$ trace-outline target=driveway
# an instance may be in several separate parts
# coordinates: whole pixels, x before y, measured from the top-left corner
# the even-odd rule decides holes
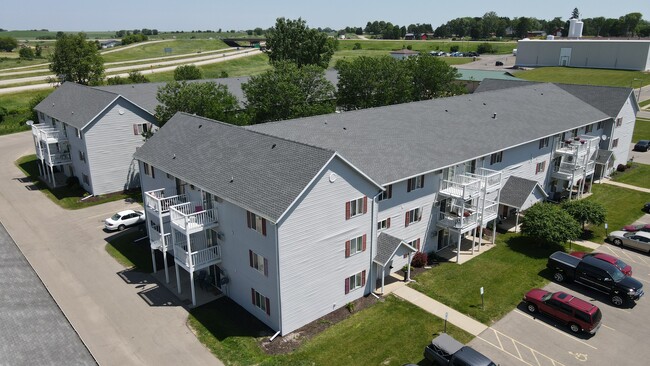
[[[612,365],[637,365],[648,364],[650,357],[650,350],[647,346],[647,331],[650,324],[650,299],[645,297],[639,300],[635,306],[628,308],[618,308],[610,305],[607,296],[579,285],[551,283],[544,288],[549,291],[564,291],[593,303],[599,307],[603,315],[602,325],[597,334],[592,337],[573,335],[566,327],[543,315],[530,315],[522,306],[514,310],[470,342],[470,345],[496,362],[505,365],[571,365],[582,364],[607,366]],[[641,281],[646,289],[650,288],[650,257],[645,254],[605,244],[597,250],[617,256],[632,266],[636,278]]]
[[[186,324],[188,313],[183,307],[162,303],[149,304],[140,295],[158,286],[147,273],[134,282],[126,282],[122,274],[125,269],[105,252],[105,238],[112,235],[101,231],[101,220],[110,214],[125,208],[134,208],[138,205],[118,201],[75,211],[63,210],[38,191],[30,190],[31,183],[16,180],[24,175],[15,167],[14,162],[18,157],[34,153],[31,131],[0,137],[0,220],[98,363],[104,365],[218,365],[222,364],[196,338]]]
[[[511,54],[505,55],[496,55],[484,54],[479,57],[479,60],[465,64],[455,66],[459,69],[466,69],[489,70],[495,70],[511,72],[516,72],[517,70],[510,69],[515,64],[516,57]],[[503,64],[503,66],[495,66],[497,61],[501,61]]]

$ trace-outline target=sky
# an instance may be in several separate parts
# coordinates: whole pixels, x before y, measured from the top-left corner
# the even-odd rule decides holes
[[[0,13],[0,28],[11,30],[46,29],[53,31],[106,31],[148,28],[162,31],[185,30],[244,30],[259,27],[265,29],[274,25],[276,18],[304,19],[309,27],[316,27],[339,29],[349,26],[364,27],[368,21],[383,20],[400,26],[419,23],[431,23],[434,29],[452,19],[465,16],[478,17],[489,11],[495,11],[499,16],[516,17],[523,16],[549,20],[555,17],[569,18],[573,8],[577,7],[584,18],[602,16],[614,19],[631,12],[641,12],[645,19],[650,19],[650,1],[646,0],[548,0],[542,1],[516,0],[474,0],[450,1],[418,0],[400,1],[334,0],[320,1],[298,0],[248,0],[244,1],[200,0],[158,0],[154,1],[132,0],[99,1],[95,0],[22,0],[5,2]]]

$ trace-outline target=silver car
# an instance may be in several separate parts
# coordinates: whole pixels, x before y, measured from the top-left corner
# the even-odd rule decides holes
[[[648,232],[637,231],[637,232],[615,231],[609,234],[608,238],[614,245],[631,247],[632,248],[650,253],[650,233]]]

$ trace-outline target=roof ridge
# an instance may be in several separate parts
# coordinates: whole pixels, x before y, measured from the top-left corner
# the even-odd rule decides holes
[[[67,81],[62,85],[68,84],[72,84],[80,87],[94,90],[99,92],[111,94],[116,96],[116,97],[121,95],[107,90],[98,89],[94,86],[86,85],[78,83],[71,81]]]

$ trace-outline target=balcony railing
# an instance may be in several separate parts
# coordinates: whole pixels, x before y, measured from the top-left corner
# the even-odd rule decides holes
[[[481,181],[477,178],[465,175],[457,175],[449,180],[443,180],[441,186],[439,193],[447,196],[461,198],[465,200],[478,196],[481,188]]]
[[[60,153],[56,154],[44,155],[44,159],[47,164],[52,166],[57,165],[59,165],[71,163],[71,158],[70,153]]]
[[[174,256],[180,263],[185,265],[185,267],[191,270],[202,268],[217,263],[221,260],[220,248],[218,245],[201,249],[190,253],[192,262],[190,263],[188,253],[185,245],[177,243],[174,246]]]
[[[204,210],[200,204],[192,202],[181,203],[170,207],[171,223],[182,231],[191,232],[202,231],[217,224],[218,220],[217,209],[212,209]]]
[[[457,215],[453,213],[447,213],[441,212],[439,216],[438,225],[448,228],[451,228],[463,231],[470,229],[477,226],[478,220],[478,212],[467,212],[461,215]]]
[[[169,250],[171,242],[171,233],[166,233],[162,236],[156,231],[151,229],[150,233],[151,238],[150,245],[152,249]]]
[[[187,202],[187,195],[176,195],[168,197],[165,197],[165,188],[159,189],[145,192],[145,207],[150,210],[154,213],[161,214],[165,214],[169,212],[169,208],[172,206]]]
[[[498,213],[498,209],[499,203],[497,202],[486,202],[486,205],[484,209],[483,208],[482,216],[481,220],[483,225],[486,225],[488,222],[497,218]]]
[[[36,124],[32,125],[32,134],[38,138],[38,139],[49,143],[53,143],[61,141],[67,141],[68,139],[66,133],[48,125],[43,125]]]
[[[481,180],[481,187],[487,190],[487,191],[491,191],[495,189],[500,188],[501,182],[501,172],[490,169],[484,168],[478,168],[476,173],[470,173],[466,175],[476,178]]]
[[[573,155],[577,157],[582,157],[586,155],[590,155],[597,150],[598,150],[600,138],[595,136],[583,135],[564,141],[559,141],[556,148],[556,153],[561,154],[568,154]]]

